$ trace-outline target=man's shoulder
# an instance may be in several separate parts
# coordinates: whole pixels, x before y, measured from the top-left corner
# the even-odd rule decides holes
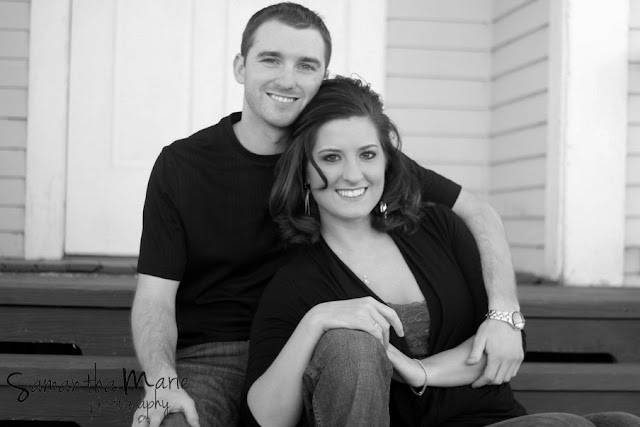
[[[209,146],[213,146],[216,142],[224,139],[230,137],[229,132],[232,128],[231,115],[223,118],[217,123],[202,129],[194,133],[189,136],[175,141],[168,146],[167,145],[168,151],[175,153],[186,152],[196,149],[204,145]]]

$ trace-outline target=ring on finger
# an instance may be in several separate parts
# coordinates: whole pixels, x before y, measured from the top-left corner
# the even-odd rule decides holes
[[[138,416],[137,420],[139,424],[140,423],[148,421],[148,417],[146,415],[142,414],[143,415]]]

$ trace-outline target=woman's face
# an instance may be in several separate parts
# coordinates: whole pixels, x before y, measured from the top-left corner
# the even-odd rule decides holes
[[[375,128],[371,121],[365,117],[353,117],[328,122],[319,128],[315,145],[312,151],[313,158],[327,179],[327,188],[323,190],[324,182],[311,163],[307,163],[307,176],[313,196],[318,205],[321,221],[325,226],[328,221],[336,220],[349,222],[367,219],[373,209],[379,202],[384,189],[385,179],[386,159]]]

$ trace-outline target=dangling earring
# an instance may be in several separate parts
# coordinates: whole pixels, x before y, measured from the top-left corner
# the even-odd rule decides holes
[[[304,186],[305,191],[304,202],[304,212],[306,216],[310,216],[310,205],[309,201],[310,195],[310,187],[309,183],[305,183]]]
[[[380,201],[379,206],[380,213],[383,214],[384,219],[387,219],[387,214],[388,216],[387,209],[387,205],[384,201]]]

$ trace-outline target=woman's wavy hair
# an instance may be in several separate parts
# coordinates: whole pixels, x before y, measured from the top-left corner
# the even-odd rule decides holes
[[[326,177],[313,158],[312,151],[315,145],[319,129],[330,121],[355,117],[367,117],[376,129],[386,161],[385,184],[381,200],[387,204],[387,217],[380,213],[377,205],[372,212],[372,224],[375,229],[387,232],[401,227],[410,232],[416,229],[420,218],[421,197],[420,184],[416,174],[411,173],[407,158],[400,152],[401,140],[396,126],[384,112],[381,97],[366,84],[359,80],[341,76],[323,81],[317,94],[304,109],[292,126],[292,132],[289,145],[281,157],[276,167],[276,178],[271,194],[269,204],[271,215],[277,223],[284,239],[287,244],[312,244],[318,241],[320,234],[320,222],[317,204],[310,195],[310,215],[305,214],[304,204],[307,163],[311,164],[325,183],[325,189],[328,184]]]

